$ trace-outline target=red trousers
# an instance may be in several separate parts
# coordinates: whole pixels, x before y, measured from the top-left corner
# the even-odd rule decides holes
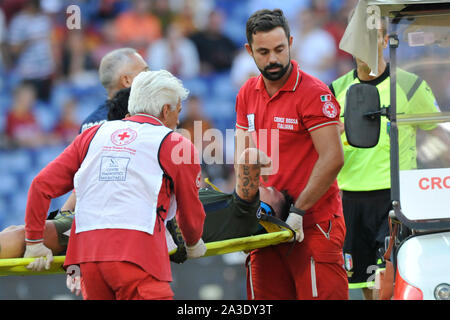
[[[92,262],[80,264],[81,274],[81,287],[83,299],[88,300],[168,300],[173,299],[173,293],[169,283],[165,281],[159,281],[147,273],[137,265],[132,263],[120,261],[114,262]]]
[[[286,243],[252,251],[247,259],[247,299],[252,300],[310,300],[314,299],[329,300],[341,300],[348,299],[348,284],[347,275],[345,270],[342,250],[345,237],[345,222],[343,217],[336,217],[328,221],[304,229],[304,240],[300,243]]]

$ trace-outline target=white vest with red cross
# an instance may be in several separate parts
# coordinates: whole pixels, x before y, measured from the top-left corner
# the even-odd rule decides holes
[[[163,180],[164,173],[159,161],[159,151],[162,141],[172,130],[162,125],[119,120],[107,122],[100,127],[91,142],[87,154],[74,178],[74,182],[76,197],[75,217],[76,221],[76,233],[101,229],[127,229],[140,231],[153,234],[157,215],[157,202]],[[174,212],[174,208],[169,208],[168,220]]]

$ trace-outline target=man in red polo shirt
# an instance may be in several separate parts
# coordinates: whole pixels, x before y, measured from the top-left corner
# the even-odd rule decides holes
[[[319,80],[301,71],[298,63],[289,57],[293,39],[289,31],[289,27],[281,10],[258,10],[247,21],[247,51],[253,58],[262,75],[248,80],[239,91],[236,102],[236,151],[245,146],[245,139],[267,153],[274,163],[273,168],[265,184],[287,192],[296,200],[290,211],[287,221],[297,232],[296,242],[254,250],[249,256],[247,278],[249,299],[348,299],[348,287],[347,276],[343,266],[342,248],[345,236],[345,225],[336,177],[343,164],[343,154],[338,127],[340,107],[326,85]]]

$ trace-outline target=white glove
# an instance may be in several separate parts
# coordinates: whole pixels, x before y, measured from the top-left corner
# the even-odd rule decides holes
[[[79,266],[74,265],[70,265],[67,269],[66,285],[69,290],[77,296],[80,294],[81,290],[81,275],[79,270]]]
[[[45,266],[45,270],[49,270],[52,262],[53,262],[53,255],[52,251],[43,244],[42,242],[35,244],[27,244],[26,249],[24,254],[24,258],[36,257],[37,258],[26,267],[34,271],[42,271]]]
[[[286,222],[295,232],[295,238],[298,242],[302,242],[304,238],[303,227],[303,217],[297,213],[291,212],[288,217],[286,221]],[[294,239],[293,238],[290,242],[294,241]]]
[[[198,242],[195,245],[191,246],[186,246],[187,257],[190,258],[197,258],[202,256],[206,253],[207,249],[202,239],[200,238]]]

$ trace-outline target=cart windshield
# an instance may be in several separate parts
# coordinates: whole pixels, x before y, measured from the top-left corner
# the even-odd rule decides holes
[[[403,13],[400,18],[391,19],[391,24],[397,22],[396,29],[400,44],[396,50],[397,90],[397,114],[400,172],[399,177],[400,205],[403,218],[425,229],[437,229],[450,226],[450,11],[421,11]]]

